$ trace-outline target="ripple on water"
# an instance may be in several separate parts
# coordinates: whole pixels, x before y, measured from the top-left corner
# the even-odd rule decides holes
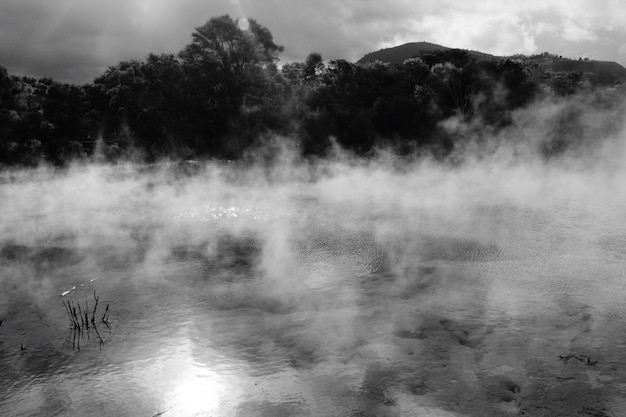
[[[420,409],[427,415],[451,415],[453,411],[473,415],[512,415],[519,404],[530,407],[528,412],[563,406],[569,412],[584,411],[582,402],[570,406],[564,400],[573,393],[589,402],[613,391],[607,377],[617,384],[626,383],[623,373],[626,322],[622,255],[626,254],[626,235],[612,232],[596,241],[594,236],[571,243],[570,237],[583,235],[574,225],[569,229],[552,216],[516,211],[508,224],[506,212],[496,212],[497,225],[476,231],[401,230],[397,241],[338,222],[295,222],[273,262],[293,261],[294,268],[270,272],[263,262],[267,228],[254,229],[257,235],[220,236],[211,229],[186,243],[186,235],[163,237],[164,259],[141,258],[145,263],[133,270],[128,263],[92,284],[117,316],[102,348],[86,341],[79,353],[53,336],[50,343],[33,343],[23,356],[5,337],[5,325],[23,314],[21,331],[34,338],[68,330],[61,310],[42,321],[34,312],[37,303],[24,304],[27,308],[4,318],[6,322],[0,329],[0,362],[7,371],[0,378],[9,395],[0,393],[0,415],[37,414],[37,406],[54,414],[154,415],[165,410],[174,415],[333,415],[413,415]],[[245,217],[258,222],[253,211],[222,209],[189,214],[180,221],[235,222]],[[60,251],[52,250],[38,255],[26,248],[15,247],[0,255],[3,268],[19,259],[53,265]],[[599,358],[598,365],[559,362],[558,356],[570,352]],[[56,311],[59,294],[79,279],[64,277],[59,289],[51,285],[50,311]],[[79,289],[68,295],[82,301],[93,293]],[[154,236],[146,232],[147,247]],[[2,306],[16,306],[3,299]]]
[[[598,239],[597,243],[600,248],[605,251],[620,259],[626,259],[626,234],[616,234],[614,235],[604,236]]]

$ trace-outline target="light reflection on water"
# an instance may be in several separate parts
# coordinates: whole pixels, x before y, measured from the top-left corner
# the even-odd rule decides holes
[[[491,211],[477,222],[494,222],[483,236],[405,229],[396,236],[351,229],[351,224],[312,214],[308,219],[263,217],[255,209],[219,208],[181,215],[186,220],[228,221],[245,216],[271,224],[271,236],[258,238],[243,229],[214,243],[199,238],[194,224],[187,231],[137,238],[139,242],[169,238],[173,243],[165,250],[124,254],[106,252],[109,244],[83,249],[76,261],[66,265],[52,253],[19,246],[4,251],[1,267],[10,276],[3,283],[0,311],[0,368],[0,415],[270,416],[516,415],[563,415],[586,410],[617,410],[618,398],[626,394],[625,347],[626,290],[623,284],[625,230],[570,213],[547,213],[527,211]],[[100,350],[93,333],[81,339],[81,350],[72,348],[60,294],[72,287],[77,287],[64,298],[91,304],[94,290],[112,311],[111,330],[98,323],[105,343]],[[266,259],[284,263],[274,270]],[[577,226],[573,228],[568,216],[576,218]],[[566,361],[558,357],[576,354]]]

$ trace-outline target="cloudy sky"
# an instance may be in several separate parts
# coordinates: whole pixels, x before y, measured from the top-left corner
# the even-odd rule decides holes
[[[68,0],[0,0],[0,64],[14,74],[39,77],[48,76],[59,80],[79,83],[91,81],[107,67],[129,59],[143,59],[148,53],[177,52],[190,41],[193,30],[214,16],[229,14],[234,17],[251,17],[271,30],[277,43],[285,47],[281,62],[303,60],[311,51],[320,52],[325,59],[343,58],[355,61],[366,53],[385,47],[423,40],[451,47],[470,49],[501,55],[520,53],[528,54],[546,51],[573,58],[586,57],[591,59],[610,60],[626,65],[626,9],[618,0],[379,0]]]

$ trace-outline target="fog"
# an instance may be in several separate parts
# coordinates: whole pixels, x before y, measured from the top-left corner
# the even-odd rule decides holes
[[[276,138],[241,161],[101,165],[77,164],[63,169],[3,170],[0,179],[0,362],[7,371],[0,378],[0,415],[83,415],[101,410],[118,415],[388,415],[572,415],[576,413],[607,415],[623,410],[626,308],[623,275],[626,258],[626,209],[624,132],[618,110],[595,108],[584,98],[563,102],[552,102],[516,113],[514,126],[496,135],[448,120],[447,127],[464,133],[464,145],[446,162],[425,154],[399,158],[383,149],[365,160],[337,148],[326,159],[304,160],[290,138]],[[93,334],[78,349],[62,301],[93,305],[94,291],[112,312],[106,328],[101,324],[102,346]],[[587,109],[576,135],[581,144],[551,159],[540,151],[553,136],[563,107]]]

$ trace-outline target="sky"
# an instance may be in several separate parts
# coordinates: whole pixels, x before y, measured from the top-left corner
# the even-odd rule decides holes
[[[251,17],[271,31],[277,44],[284,46],[281,62],[303,61],[310,52],[318,52],[326,60],[342,58],[354,62],[369,52],[410,42],[426,41],[450,47],[476,50],[497,55],[532,54],[546,51],[571,58],[584,58],[615,61],[626,66],[626,10],[618,0],[486,0],[476,1],[454,0],[128,0],[0,0],[0,62],[11,74],[53,78],[60,81],[79,83],[91,82],[107,68],[125,60],[142,60],[150,53],[176,53],[191,41],[191,33],[212,17],[228,14],[233,17]]]

